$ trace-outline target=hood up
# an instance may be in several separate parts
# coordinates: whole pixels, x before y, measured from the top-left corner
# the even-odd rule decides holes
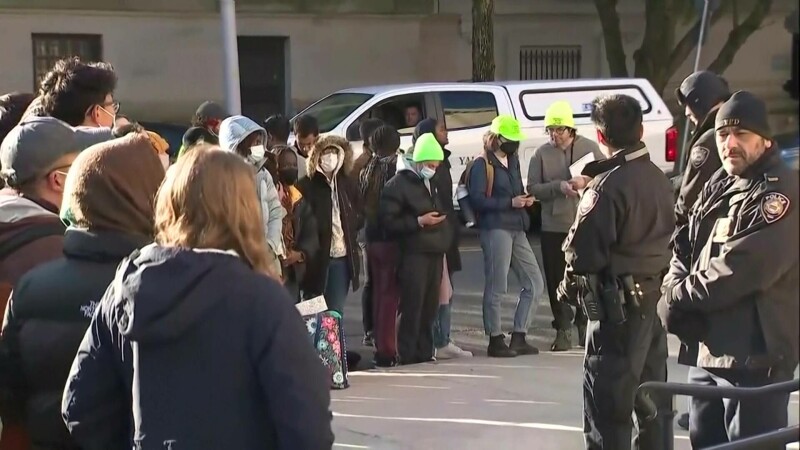
[[[320,163],[320,159],[323,152],[328,148],[336,147],[340,157],[338,167],[336,173],[342,171],[347,175],[352,171],[353,163],[353,151],[348,141],[340,136],[329,135],[320,138],[315,145],[306,161],[307,171],[309,175],[317,173]]]
[[[242,262],[235,253],[216,250],[193,250],[159,246],[154,243],[135,252],[121,263],[113,282],[112,314],[117,320],[121,333],[133,341],[144,343],[169,341],[178,338],[193,328],[222,301],[230,301],[231,290],[224,287],[236,280],[232,276]]]
[[[237,147],[249,136],[256,132],[261,133],[265,143],[267,135],[266,130],[248,117],[239,115],[226,118],[221,122],[219,130],[219,140],[220,146],[224,151],[235,152]]]

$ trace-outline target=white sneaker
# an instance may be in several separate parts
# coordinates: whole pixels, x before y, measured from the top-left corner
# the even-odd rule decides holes
[[[449,342],[447,346],[440,348],[436,349],[436,358],[442,360],[446,359],[465,358],[472,357],[473,355],[471,352],[463,350],[452,342]]]

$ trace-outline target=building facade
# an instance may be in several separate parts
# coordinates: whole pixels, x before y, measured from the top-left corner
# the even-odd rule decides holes
[[[471,2],[467,0],[237,0],[240,80],[244,113],[259,118],[276,111],[293,112],[337,89],[362,85],[465,80],[471,76]],[[186,123],[198,104],[207,99],[223,100],[223,54],[220,22],[216,0],[4,0],[0,8],[0,29],[5,30],[0,49],[0,91],[30,91],[56,59],[71,54],[112,62],[119,74],[120,80],[117,96],[127,114],[140,120]],[[496,78],[506,79],[598,78],[608,76],[602,33],[593,0],[496,0],[495,33]],[[796,127],[796,105],[781,88],[791,75],[792,37],[785,26],[785,18],[796,5],[790,0],[774,0],[770,17],[742,48],[725,75],[734,89],[750,89],[769,99],[777,129]],[[643,1],[621,0],[618,8],[629,62],[643,35]],[[711,29],[701,57],[702,64],[708,64],[722,45],[731,27],[723,20]],[[672,91],[692,68],[694,54],[677,71],[664,92],[668,104],[673,105]]]

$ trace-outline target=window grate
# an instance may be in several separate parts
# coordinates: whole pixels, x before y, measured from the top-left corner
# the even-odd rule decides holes
[[[34,74],[34,91],[38,90],[40,81],[60,59],[76,56],[86,62],[96,62],[102,59],[101,43],[102,35],[70,34],[31,34],[32,43]]]
[[[581,77],[581,46],[525,46],[520,48],[519,59],[519,80],[545,80],[568,79],[576,79]]]

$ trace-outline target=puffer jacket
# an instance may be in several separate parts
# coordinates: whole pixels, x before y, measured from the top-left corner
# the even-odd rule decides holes
[[[382,192],[379,207],[379,223],[387,232],[388,236],[399,243],[403,252],[412,253],[439,253],[444,254],[450,250],[455,237],[453,221],[447,219],[436,225],[420,228],[418,217],[434,211],[448,215],[452,214],[452,205],[447,205],[435,182],[429,182],[430,189],[419,175],[407,164],[402,164],[393,178],[387,182]]]
[[[63,390],[74,356],[90,322],[95,309],[112,280],[118,264],[134,250],[147,243],[146,238],[115,232],[91,232],[84,230],[68,229],[64,237],[63,257],[35,268],[20,279],[10,301],[0,342],[10,361],[13,385],[3,388],[14,390],[24,408],[23,415],[35,449],[78,449],[71,439],[60,415],[60,407]]]
[[[508,156],[508,167],[504,166],[493,153],[489,152],[483,157],[476,159],[472,165],[468,182],[469,200],[475,212],[479,214],[478,225],[481,230],[502,229],[510,231],[527,231],[530,226],[530,218],[526,208],[512,208],[512,198],[525,194],[522,180],[518,155]],[[494,172],[494,178],[491,196],[487,198],[487,177],[486,164],[492,165]]]
[[[258,168],[256,175],[257,190],[262,206],[262,216],[266,240],[276,256],[284,256],[282,233],[282,220],[286,213],[281,204],[274,180],[267,169],[263,165]],[[237,147],[249,136],[254,133],[261,133],[266,143],[266,130],[250,119],[244,116],[233,116],[221,121],[219,133],[220,146],[224,151],[236,152]],[[276,273],[281,273],[280,264],[277,258],[273,258],[273,264],[276,269]],[[248,162],[256,166],[262,161],[256,161],[251,157],[247,157]]]

